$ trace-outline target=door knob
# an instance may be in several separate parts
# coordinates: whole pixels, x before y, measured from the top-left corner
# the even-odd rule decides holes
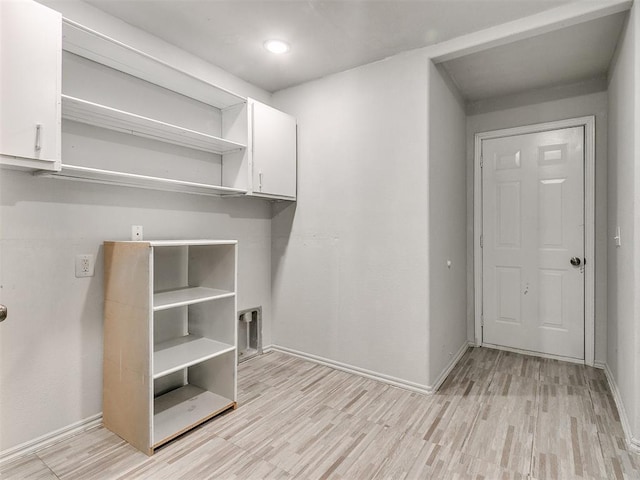
[[[7,317],[8,311],[7,312],[7,307],[4,305],[0,304],[0,322],[4,321]]]
[[[570,260],[571,265],[574,266],[580,266],[581,262],[581,259],[577,257],[572,257]]]

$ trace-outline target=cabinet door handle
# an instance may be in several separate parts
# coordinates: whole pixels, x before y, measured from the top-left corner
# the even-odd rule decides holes
[[[35,150],[40,152],[41,148],[41,133],[42,125],[40,124],[36,124],[36,129],[35,146]]]
[[[0,303],[0,322],[4,321],[7,317],[8,313],[7,307],[5,305],[1,305]]]
[[[259,190],[262,191],[263,179],[263,173],[261,172],[259,172]]]

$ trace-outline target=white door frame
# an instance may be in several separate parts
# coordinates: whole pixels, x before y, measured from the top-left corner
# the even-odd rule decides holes
[[[482,346],[482,323],[483,293],[482,276],[483,271],[481,242],[482,228],[482,178],[480,165],[482,141],[489,139],[584,126],[584,176],[585,254],[586,262],[585,275],[584,364],[593,366],[595,362],[595,220],[595,115],[576,118],[484,132],[475,134],[474,175],[474,280],[475,312],[475,345]]]

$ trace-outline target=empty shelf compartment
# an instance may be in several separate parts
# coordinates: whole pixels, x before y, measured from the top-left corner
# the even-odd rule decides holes
[[[194,335],[188,335],[155,345],[154,349],[153,366],[153,378],[155,379],[231,351],[235,351],[235,346],[210,339],[201,337]]]
[[[235,402],[232,400],[192,385],[186,385],[154,399],[154,421],[153,448],[158,447],[203,422],[230,408],[235,408]]]
[[[234,296],[234,292],[224,290],[202,287],[186,287],[184,288],[158,292],[153,295],[153,310],[157,311],[218,299]]]

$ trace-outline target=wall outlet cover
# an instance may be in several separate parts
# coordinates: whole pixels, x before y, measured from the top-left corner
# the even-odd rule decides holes
[[[75,275],[77,278],[90,277],[94,276],[95,270],[95,260],[94,255],[90,254],[81,254],[75,256]]]
[[[131,232],[131,240],[134,241],[142,241],[143,239],[143,226],[141,225],[132,225]]]

